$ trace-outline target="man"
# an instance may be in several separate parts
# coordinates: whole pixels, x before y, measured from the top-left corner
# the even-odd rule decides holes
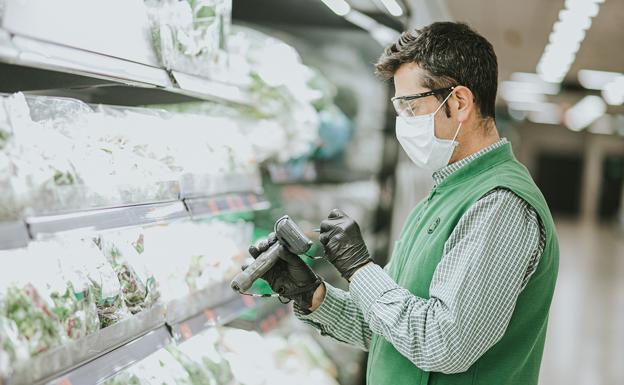
[[[497,84],[497,60],[491,43],[464,24],[444,22],[432,24],[413,33],[405,33],[384,52],[376,66],[377,72],[387,78],[393,77],[396,93],[393,101],[397,114],[396,135],[404,150],[416,165],[432,171],[435,184],[428,197],[416,206],[407,219],[388,266],[384,269],[372,262],[357,224],[342,211],[333,210],[321,225],[320,241],[324,246],[326,256],[351,285],[347,293],[324,282],[296,256],[288,253],[264,277],[276,292],[295,301],[296,316],[326,335],[369,351],[367,381],[370,385],[433,384],[537,384],[546,331],[548,313],[555,285],[558,266],[558,245],[554,225],[545,200],[524,166],[515,159],[509,143],[498,135],[494,115]],[[249,250],[255,257],[275,241],[272,237]]]

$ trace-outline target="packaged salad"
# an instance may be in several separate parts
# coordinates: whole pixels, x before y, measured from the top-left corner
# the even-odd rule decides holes
[[[74,243],[75,248],[74,252],[81,254],[86,275],[90,283],[90,295],[96,305],[100,323],[100,328],[104,328],[130,316],[121,292],[121,286],[116,273],[106,259],[104,255],[93,240],[89,239],[84,239],[80,242]]]
[[[38,270],[45,273],[37,279],[33,279],[40,292],[50,299],[51,309],[63,327],[64,334],[71,339],[78,339],[99,330],[99,320],[96,305],[91,294],[90,282],[84,273],[80,259],[81,255],[74,252],[75,248],[71,242],[63,242],[63,240],[50,240],[30,243],[28,247],[29,256],[35,259],[38,266],[45,267]]]
[[[97,241],[104,254],[116,273],[120,283],[123,297],[129,311],[133,314],[140,312],[142,309],[149,308],[160,296],[157,282],[144,263],[143,253],[145,248],[143,235],[134,231],[126,231],[122,232],[112,232],[101,235]]]

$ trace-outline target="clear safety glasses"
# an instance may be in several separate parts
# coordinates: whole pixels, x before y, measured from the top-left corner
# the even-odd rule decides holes
[[[456,86],[451,87],[441,88],[421,93],[410,95],[394,97],[391,100],[398,116],[406,118],[427,114],[426,108],[427,104],[423,102],[422,98],[435,95],[450,93]]]

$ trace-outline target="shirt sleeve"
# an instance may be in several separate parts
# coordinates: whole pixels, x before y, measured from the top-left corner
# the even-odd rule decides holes
[[[509,190],[499,189],[491,192],[476,203],[462,217],[445,245],[444,254],[434,273],[430,288],[430,299],[420,298],[399,286],[379,266],[372,264],[363,268],[354,275],[350,288],[350,296],[360,308],[372,331],[384,337],[403,355],[423,370],[447,373],[456,373],[465,371],[503,336],[512,315],[517,298],[535,269],[544,247],[544,235],[536,213],[526,202]]]
[[[296,317],[305,323],[319,330],[321,335],[332,337],[334,339],[354,346],[367,351],[369,347],[372,333],[360,309],[352,300],[349,293],[324,283],[326,291],[324,300],[316,310],[308,314],[303,313],[295,303],[294,310]]]

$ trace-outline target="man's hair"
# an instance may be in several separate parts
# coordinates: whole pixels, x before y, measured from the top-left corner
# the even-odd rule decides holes
[[[497,58],[492,45],[482,36],[465,24],[452,22],[436,22],[421,29],[402,33],[397,42],[387,47],[375,66],[377,74],[385,79],[390,79],[403,63],[415,63],[424,70],[424,86],[433,89],[461,85],[470,89],[474,96],[475,102],[479,107],[481,117],[485,119],[495,119],[495,105],[498,71]],[[443,100],[447,95],[438,95],[438,99]]]

